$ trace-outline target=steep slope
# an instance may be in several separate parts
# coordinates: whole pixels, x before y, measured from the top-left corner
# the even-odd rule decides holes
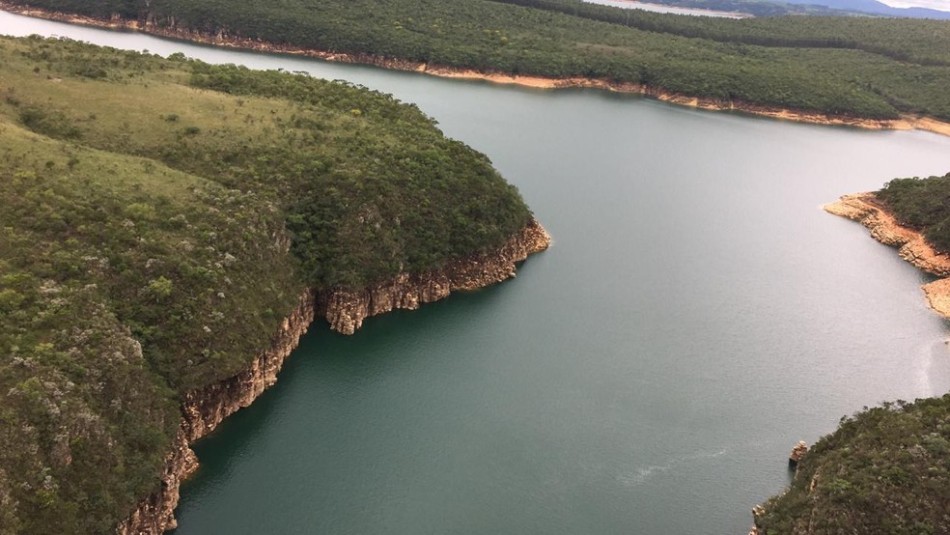
[[[918,400],[913,403],[898,402],[863,410],[852,417],[843,419],[838,430],[818,441],[802,459],[790,489],[782,496],[774,498],[756,510],[756,532],[761,535],[783,534],[788,535],[827,533],[872,534],[950,534],[950,408],[950,393],[940,398]]]
[[[478,258],[496,267],[479,274],[486,285],[512,275],[515,262],[547,246],[547,239],[516,191],[495,172],[486,158],[458,142],[446,139],[418,109],[366,89],[282,73],[210,66],[180,57],[168,59],[59,40],[0,38],[0,42],[0,276],[0,533],[105,533],[122,521],[129,532],[170,527],[178,483],[194,464],[188,445],[273,383],[282,363],[317,312],[316,303],[335,295],[452,269]]]

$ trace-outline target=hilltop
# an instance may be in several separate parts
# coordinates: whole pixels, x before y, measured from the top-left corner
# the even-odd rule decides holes
[[[496,271],[481,280],[469,269],[470,286],[505,279],[516,261],[546,245],[546,237],[515,189],[501,178],[484,155],[442,135],[431,118],[387,95],[346,84],[279,72],[260,72],[234,66],[212,66],[177,55],[169,59],[61,40],[1,38],[0,47],[0,265],[0,533],[109,533],[136,508],[157,525],[169,520],[142,501],[149,495],[166,507],[187,467],[178,462],[189,444],[267,387],[314,314],[331,313],[326,302],[393,282],[437,273],[503,254]]]

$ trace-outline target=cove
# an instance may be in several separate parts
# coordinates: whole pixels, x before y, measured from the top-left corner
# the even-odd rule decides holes
[[[796,440],[812,441],[833,429],[841,416],[884,400],[940,394],[950,389],[950,356],[947,324],[927,309],[918,287],[925,277],[867,236],[863,227],[822,212],[819,206],[846,193],[876,189],[891,177],[940,174],[950,171],[950,139],[920,132],[875,132],[797,124],[679,108],[638,97],[587,90],[540,91],[195,46],[131,33],[107,32],[0,14],[1,33],[58,35],[165,55],[179,51],[206,61],[299,71],[362,84],[417,104],[449,134],[484,152],[519,189],[556,241],[550,250],[527,261],[514,281],[407,312],[370,319],[357,335],[345,338],[315,324],[273,388],[196,448],[203,467],[184,488],[177,533],[746,533],[751,522],[750,508],[788,483],[785,457]]]

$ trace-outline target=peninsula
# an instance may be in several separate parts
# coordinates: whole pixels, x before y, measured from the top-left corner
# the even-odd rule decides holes
[[[179,55],[168,59],[63,40],[0,38],[0,201],[0,385],[5,396],[0,413],[0,533],[157,533],[173,527],[179,484],[197,465],[189,445],[274,383],[282,363],[315,318],[325,317],[336,330],[351,334],[367,316],[443,298],[454,290],[471,290],[514,276],[515,265],[550,242],[514,187],[503,181],[485,156],[443,135],[427,115],[387,95],[346,84],[279,72],[258,72],[235,66],[211,66]]]

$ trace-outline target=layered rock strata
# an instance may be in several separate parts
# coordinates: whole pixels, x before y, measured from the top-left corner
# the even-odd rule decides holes
[[[181,405],[182,419],[171,451],[166,455],[160,490],[144,499],[130,516],[117,527],[116,533],[120,535],[157,534],[178,527],[173,512],[178,503],[180,484],[198,468],[198,460],[190,445],[212,431],[228,416],[240,409],[248,406],[266,389],[274,384],[284,361],[297,346],[299,340],[314,320],[314,300],[311,291],[306,291],[300,298],[297,306],[283,322],[273,339],[271,347],[260,353],[246,370],[228,379],[189,393]]]
[[[840,199],[823,207],[827,212],[859,222],[868,228],[872,237],[883,244],[898,248],[898,254],[905,260],[924,271],[942,279],[921,286],[932,309],[946,318],[950,317],[950,257],[933,249],[926,241],[920,232],[901,225],[876,199],[872,192],[844,196]]]
[[[318,312],[326,318],[332,329],[345,334],[352,334],[360,327],[365,318],[397,309],[417,309],[421,304],[446,298],[452,291],[472,290],[490,285],[515,276],[516,263],[525,260],[528,255],[546,249],[550,243],[550,237],[539,223],[533,219],[520,232],[510,238],[499,250],[489,253],[473,255],[450,263],[443,268],[418,274],[402,273],[390,280],[358,291],[333,291],[320,296],[318,300]]]
[[[198,468],[198,460],[190,445],[210,433],[227,417],[250,404],[265,390],[274,384],[285,360],[297,346],[300,339],[317,316],[325,316],[332,328],[348,335],[360,327],[365,318],[399,308],[416,309],[422,304],[447,297],[452,291],[477,289],[515,276],[516,263],[525,260],[528,255],[546,249],[550,243],[550,236],[536,220],[532,219],[527,225],[496,251],[479,254],[451,262],[444,268],[421,274],[401,274],[388,281],[360,291],[334,291],[317,296],[310,289],[302,294],[295,309],[283,322],[272,341],[271,347],[259,354],[246,370],[230,378],[187,394],[181,406],[182,418],[171,451],[166,455],[160,489],[142,500],[128,518],[116,527],[117,535],[154,535],[177,527],[174,511],[178,504],[180,484]]]

